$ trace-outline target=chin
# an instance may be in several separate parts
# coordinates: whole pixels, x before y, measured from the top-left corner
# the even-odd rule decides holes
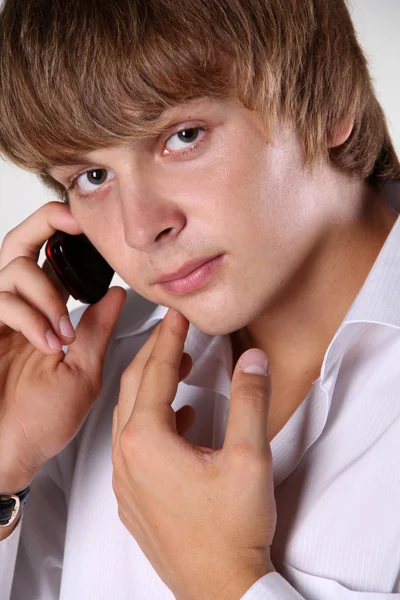
[[[238,306],[238,303],[234,301],[215,304],[206,300],[205,303],[200,306],[189,305],[188,308],[176,306],[194,327],[206,334],[214,336],[221,336],[226,335],[243,328],[253,321],[255,317],[250,310],[246,310],[243,306]]]

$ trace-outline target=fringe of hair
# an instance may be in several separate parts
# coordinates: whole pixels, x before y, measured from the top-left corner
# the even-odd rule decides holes
[[[158,0],[84,0],[5,0],[0,17],[0,152],[12,162],[39,175],[45,183],[62,195],[63,189],[46,173],[51,166],[65,162],[74,155],[156,134],[162,129],[162,114],[168,107],[199,97],[223,98],[235,93],[246,107],[259,111],[267,136],[271,136],[282,119],[295,124],[309,161],[329,159],[334,166],[377,185],[400,177],[400,165],[392,144],[383,112],[375,96],[365,57],[360,47],[344,0]],[[335,125],[350,115],[354,116],[355,124],[350,138],[340,147],[328,150],[328,139]]]

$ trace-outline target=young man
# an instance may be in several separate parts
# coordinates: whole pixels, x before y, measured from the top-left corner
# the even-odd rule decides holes
[[[0,529],[0,583],[4,600],[94,598],[143,599],[348,600],[400,598],[399,374],[400,326],[400,196],[396,186],[400,168],[343,0],[315,0],[112,0],[103,3],[35,0],[7,0],[0,18],[0,145],[4,156],[39,175],[65,202],[47,204],[6,236],[0,255],[0,456],[0,494],[13,507],[16,493],[31,489],[24,507]],[[113,287],[99,303],[73,313],[74,332],[66,319],[65,294],[36,263],[40,247],[57,228],[72,234],[84,233],[134,292]]]

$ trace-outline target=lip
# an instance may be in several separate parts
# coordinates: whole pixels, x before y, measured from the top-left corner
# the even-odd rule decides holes
[[[217,256],[212,257],[205,257],[191,260],[184,265],[179,269],[173,273],[164,276],[155,283],[163,283],[183,278],[192,273],[195,269],[216,258]]]
[[[160,282],[160,285],[167,291],[175,295],[183,295],[199,289],[205,286],[211,279],[221,264],[225,255],[222,254],[207,260],[196,267],[182,277],[177,278],[166,281]],[[185,265],[186,272],[188,270],[187,265]]]

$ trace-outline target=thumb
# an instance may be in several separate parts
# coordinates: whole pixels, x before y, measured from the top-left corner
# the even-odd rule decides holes
[[[264,452],[269,451],[269,444],[267,434],[268,415],[271,391],[270,378],[268,372],[268,361],[264,352],[255,348],[244,352],[237,363],[232,377],[229,415],[224,443],[224,449],[240,446],[248,447],[258,452]]]
[[[68,347],[68,351],[65,356],[64,361],[67,365],[77,367],[88,375],[91,380],[95,383],[102,374],[103,363],[109,342],[122,308],[127,296],[127,292],[124,288],[116,286],[109,289],[106,294],[98,303],[91,305],[86,309],[81,318],[76,329],[76,337],[73,343]]]

